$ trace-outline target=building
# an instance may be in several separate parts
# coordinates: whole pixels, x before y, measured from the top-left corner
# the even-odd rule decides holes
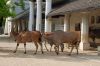
[[[81,50],[88,49],[89,49],[90,45],[89,40],[89,28],[93,29],[91,30],[96,29],[98,29],[97,33],[98,31],[100,34],[100,0],[76,0],[74,1],[69,3],[64,5],[64,6],[61,7],[55,10],[50,12],[47,17],[49,18],[47,19],[51,18],[52,21],[55,21],[55,18],[52,17],[59,16],[56,21],[58,21],[58,19],[62,20],[63,24],[63,30],[66,31],[76,31],[77,29],[77,27],[81,29],[79,29],[81,33],[81,41],[79,47]],[[96,32],[95,30],[95,34],[97,34]],[[81,27],[78,27],[79,26]]]
[[[29,8],[19,14],[14,19],[13,29],[14,27],[15,29],[15,30],[20,32],[21,31],[25,29],[30,30],[28,31],[36,30],[48,32],[54,31],[60,29],[58,30],[71,31],[80,30],[81,34],[81,36],[80,49],[84,50],[85,49],[89,49],[90,44],[89,43],[89,27],[98,28],[99,30],[100,26],[100,0],[30,0],[26,2],[30,3],[29,4]]]
[[[19,0],[10,0],[7,2],[7,6],[8,5],[11,7],[10,11],[12,11],[13,10],[12,7],[15,7],[14,12],[15,10],[15,12],[17,16],[13,19],[18,19],[18,18],[22,19],[19,17],[22,17],[22,15],[25,11],[26,12],[27,9],[29,9],[29,3],[27,1],[29,0],[25,0],[25,2],[24,0],[25,6],[24,10],[25,9],[24,11],[20,6],[16,6],[15,3],[19,3],[21,1]],[[7,19],[6,17],[5,26],[2,28],[4,28],[3,31],[4,29],[4,34],[9,35],[10,34],[12,23],[11,25],[12,21],[12,19],[13,18],[9,17]]]
[[[51,11],[51,7],[58,7],[58,5],[61,6],[62,4],[67,2],[68,0],[67,1],[63,0],[54,0],[50,2],[51,1],[47,0],[47,2],[44,0],[40,0],[34,1],[36,0],[32,1],[26,1],[29,3],[29,7],[31,7],[25,10],[26,11],[19,13],[21,14],[17,14],[19,15],[13,19],[17,22],[15,23],[19,23],[19,21],[20,23],[21,21],[20,26],[22,22],[21,22],[22,21],[24,22],[24,21],[28,22],[26,24],[27,27],[26,28],[28,28],[28,30],[31,30],[29,31],[34,30],[44,31],[45,30],[45,31],[49,29],[44,29],[44,27],[47,27],[47,25],[45,25],[45,20],[46,22],[45,17],[46,19],[45,15],[46,17],[46,12],[50,11],[49,12]],[[15,27],[20,28],[19,30],[17,28],[17,31],[23,30],[22,29],[22,27],[20,27],[19,25]],[[46,3],[48,4],[49,2],[49,5],[46,5]],[[47,8],[46,10],[46,7],[47,6],[50,6],[48,7]],[[25,26],[24,28],[25,30]],[[24,27],[24,24],[23,25]]]

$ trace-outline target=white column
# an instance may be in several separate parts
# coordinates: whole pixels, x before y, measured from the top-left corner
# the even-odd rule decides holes
[[[36,30],[41,31],[41,27],[42,17],[42,2],[41,4],[42,0],[37,0],[37,12],[36,17],[37,15],[36,20]]]
[[[28,30],[31,31],[32,31],[32,26],[35,26],[33,25],[34,23],[34,2],[30,1],[29,0],[30,9],[29,13],[29,17]]]
[[[51,32],[51,20],[50,22],[51,18],[49,18],[47,19],[46,17],[51,10],[52,2],[52,0],[46,0],[46,5],[45,9],[46,7],[45,12],[45,32]]]
[[[6,19],[4,31],[4,34],[6,34],[10,35],[11,29],[12,23],[11,25],[12,21],[12,17],[7,17]]]
[[[8,34],[8,18],[6,18],[5,26],[4,30],[4,34]]]
[[[81,43],[80,41],[79,49],[84,50],[89,49],[90,45],[88,39],[89,41],[88,37],[89,25],[88,19],[88,15],[86,14],[84,14],[82,18],[81,27]]]
[[[8,35],[10,35],[12,24],[12,17],[9,17],[8,20]]]
[[[70,30],[69,26],[70,26],[69,22],[70,24],[69,19],[70,19],[68,14],[65,14],[64,21],[64,31],[69,31]]]

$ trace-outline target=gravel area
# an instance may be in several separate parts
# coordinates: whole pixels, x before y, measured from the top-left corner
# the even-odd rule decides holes
[[[14,48],[15,50],[16,43],[11,41],[0,41],[0,66],[100,66],[100,56],[97,55],[97,51],[86,51],[82,52],[84,51],[79,51],[79,55],[76,55],[75,51],[76,52],[75,50],[72,55],[73,56],[69,56],[67,55],[69,51],[69,49],[67,52],[66,48],[63,53],[61,51],[59,55],[56,55],[53,49],[52,52],[49,52],[45,50],[45,47],[44,50],[44,54],[41,54],[40,49],[40,47],[39,47],[37,55],[34,55],[35,48],[34,44],[30,43],[27,43],[27,54],[24,54],[24,48],[23,44],[20,45],[18,49],[17,53],[13,53]],[[48,48],[50,47],[48,44]]]

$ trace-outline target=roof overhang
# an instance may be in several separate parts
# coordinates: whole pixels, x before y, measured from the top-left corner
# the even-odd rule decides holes
[[[17,16],[12,19],[15,20],[19,19],[24,16],[28,14],[29,13],[29,9],[26,10],[16,15]]]
[[[97,9],[100,9],[100,0],[87,0],[89,1],[85,0],[77,0],[75,1],[74,1],[64,5],[61,7],[57,9],[52,10],[47,16],[48,17],[60,15],[64,15],[65,13],[76,12],[80,11],[78,12],[83,11],[89,11]]]

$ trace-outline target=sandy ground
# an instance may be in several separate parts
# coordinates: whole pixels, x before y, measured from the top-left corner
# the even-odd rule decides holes
[[[38,51],[37,55],[34,55],[35,48],[34,44],[30,43],[27,43],[27,54],[22,53],[24,52],[23,44],[20,45],[18,49],[17,53],[13,53],[14,48],[15,50],[16,43],[9,41],[4,42],[6,41],[0,41],[0,66],[100,66],[100,56],[97,55],[97,51],[83,51],[85,52],[80,51],[79,55],[76,55],[75,51],[76,52],[75,50],[72,55],[73,56],[69,56],[67,55],[69,51],[65,50],[62,54],[62,52],[59,53],[61,54],[57,56],[54,51],[50,52],[47,52],[44,47],[44,54],[41,54],[40,49]],[[49,44],[48,47],[49,49]]]

